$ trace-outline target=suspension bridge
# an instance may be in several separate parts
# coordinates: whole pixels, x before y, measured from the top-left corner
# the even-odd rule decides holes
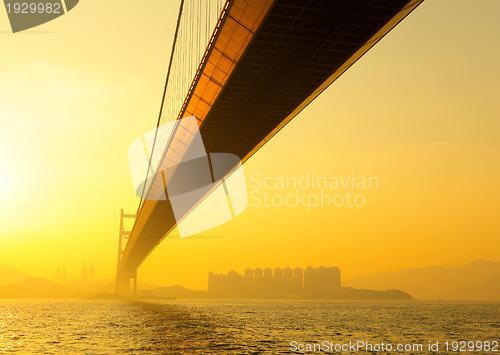
[[[181,118],[189,116],[195,117],[207,151],[233,153],[245,162],[310,103],[419,5],[424,0],[181,0],[165,86],[156,127],[172,122],[176,128],[169,137],[162,137],[157,132],[151,150],[150,167],[144,172],[147,180],[165,181],[175,177],[175,170],[165,168],[180,161],[187,153],[194,134],[186,127],[182,127]],[[116,286],[116,293],[127,293],[137,285],[137,269],[154,249],[177,225],[170,200],[151,198],[155,193],[152,183],[149,188],[144,185],[138,210],[132,215],[122,213],[120,229]],[[134,223],[131,231],[124,231],[123,218],[134,218]],[[225,173],[230,174],[235,167],[228,166]]]

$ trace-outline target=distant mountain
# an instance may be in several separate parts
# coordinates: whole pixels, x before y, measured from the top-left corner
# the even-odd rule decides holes
[[[46,279],[38,277],[30,277],[19,282],[7,285],[0,286],[0,299],[29,298],[75,298],[81,295],[80,291],[61,285]]]
[[[30,275],[10,267],[2,264],[0,264],[0,286],[17,282],[21,281],[27,278],[32,277]]]
[[[344,282],[343,285],[352,287],[379,290],[399,289],[410,294],[417,299],[425,299],[434,300],[438,299],[451,300],[500,300],[500,261],[496,262],[479,259],[463,265],[455,266],[448,265],[444,266],[432,266],[416,269],[407,269],[399,271],[365,275],[358,276]]]
[[[35,277],[0,263],[0,299],[17,298],[70,298],[89,297],[96,294],[114,293],[115,280],[111,279],[95,280],[91,285],[87,279],[85,283],[82,279],[71,279],[64,283],[64,285],[39,277]],[[158,293],[167,292],[174,292],[174,294],[178,294],[196,296],[196,293],[184,292],[180,290],[162,290],[156,285],[148,283],[140,282],[138,284],[139,289],[146,290],[158,289]],[[161,296],[164,297],[177,297],[175,296]]]

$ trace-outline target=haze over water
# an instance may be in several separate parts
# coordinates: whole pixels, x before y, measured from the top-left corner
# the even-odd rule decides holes
[[[422,343],[460,340],[500,341],[500,302],[428,302],[414,301],[388,302],[278,301],[147,301],[142,302],[102,301],[5,300],[0,303],[0,353],[11,352],[26,354],[65,354],[78,353],[101,354],[129,353],[196,354],[273,354],[290,353],[290,342],[307,343],[318,343],[324,341],[343,343],[361,340],[374,343]],[[440,354],[453,353],[440,350]]]

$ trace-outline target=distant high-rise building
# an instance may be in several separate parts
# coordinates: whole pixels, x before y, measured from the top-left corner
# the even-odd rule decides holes
[[[294,286],[293,290],[295,294],[300,295],[303,293],[303,275],[304,273],[302,268],[298,267],[294,269],[293,276],[293,282]]]
[[[280,268],[275,268],[274,271],[274,278],[272,288],[272,293],[273,297],[278,298],[282,298],[286,297],[286,295],[284,287],[284,274],[282,269]]]
[[[264,297],[264,283],[263,270],[259,268],[256,268],[254,272],[254,291],[255,297],[260,298]]]
[[[264,278],[271,278],[273,277],[273,273],[272,269],[268,268],[264,269]]]
[[[263,296],[267,298],[268,298],[272,297],[273,289],[273,273],[272,269],[268,268],[267,267],[264,271]]]
[[[328,281],[326,268],[322,266],[319,266],[321,267],[315,269],[315,276],[313,290],[312,296],[320,297],[322,298],[327,296]]]
[[[254,271],[251,269],[246,269],[244,275],[244,288],[245,298],[252,298],[254,295]]]
[[[221,274],[215,274],[212,272],[210,272],[209,275],[208,292],[210,297],[215,298],[223,298],[226,293],[227,295],[227,290],[225,286],[225,276]]]
[[[304,293],[309,297],[315,297],[316,285],[316,269],[315,269],[310,266],[309,265],[304,272]]]
[[[244,277],[236,272],[235,271],[231,271],[227,274],[226,278],[228,294],[229,299],[230,298],[240,298],[244,297],[245,288]]]
[[[214,275],[212,271],[210,271],[208,275],[208,292],[210,297],[212,297],[214,290],[215,290],[214,285]]]
[[[327,296],[334,296],[340,292],[341,288],[341,272],[339,268],[335,267],[327,267],[326,270],[326,283],[325,287]]]
[[[293,275],[293,270],[290,268],[288,267],[284,269],[284,274],[283,272],[284,278],[284,294],[287,296],[293,293],[294,284]]]

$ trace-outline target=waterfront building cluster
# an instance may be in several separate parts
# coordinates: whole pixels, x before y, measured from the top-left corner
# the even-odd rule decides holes
[[[309,267],[305,269],[299,268],[292,269],[288,267],[284,269],[278,268],[273,269],[269,268],[263,269],[246,269],[243,275],[231,270],[227,275],[219,274],[209,273],[208,288],[209,296],[213,298],[302,298],[335,298],[341,290],[341,271],[336,267],[324,267],[322,266],[317,268]]]

